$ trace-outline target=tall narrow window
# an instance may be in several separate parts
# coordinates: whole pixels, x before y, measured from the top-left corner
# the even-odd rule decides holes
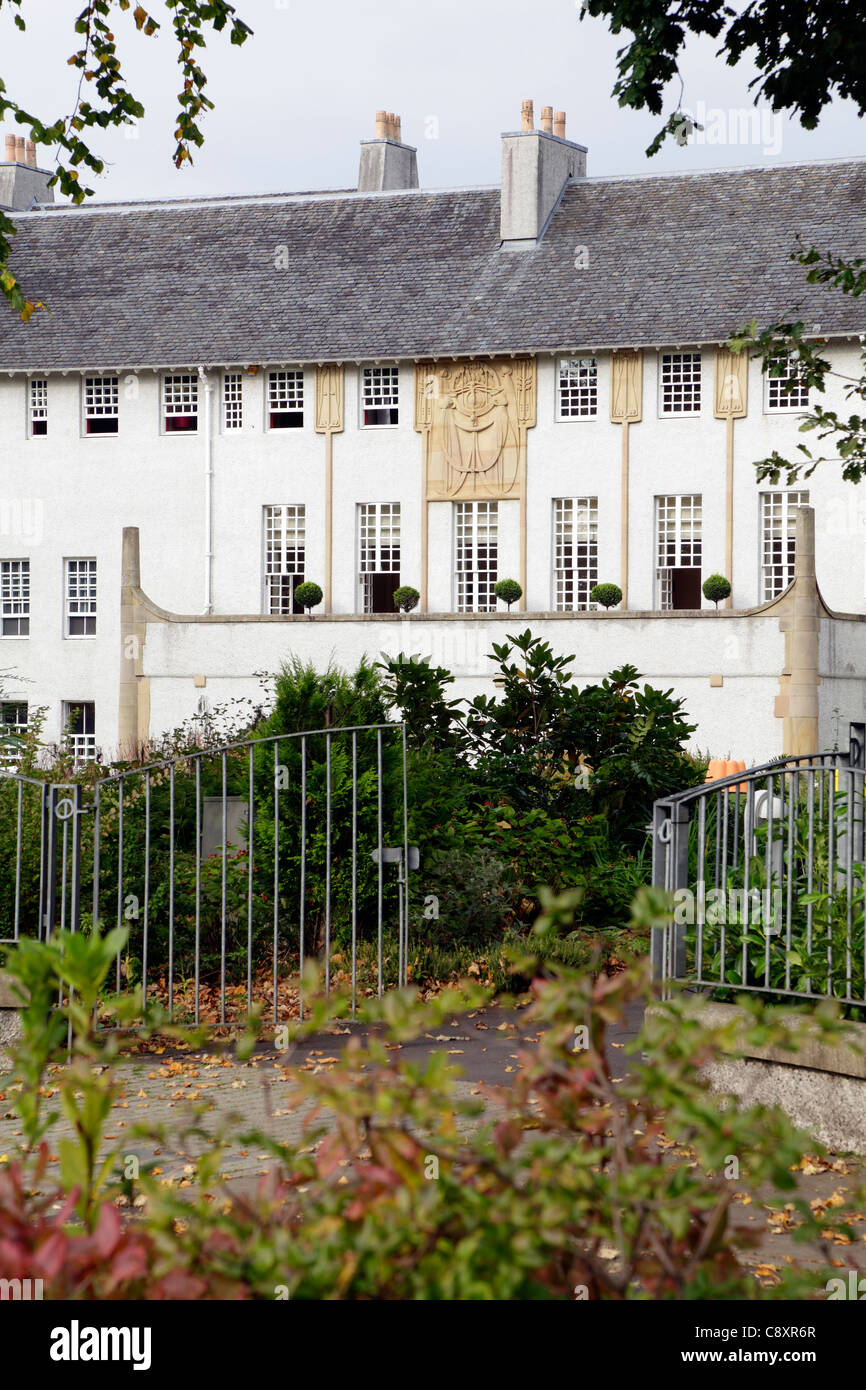
[[[28,559],[0,560],[0,634],[4,637],[21,637],[29,635],[30,608],[30,563]]]
[[[802,365],[792,356],[780,356],[771,360],[765,380],[765,409],[768,412],[804,411],[809,409],[809,388],[803,378]]]
[[[0,560],[0,634],[4,637],[28,637],[31,630],[31,562],[27,560]]]
[[[28,728],[28,706],[26,702],[14,701],[0,703],[0,755],[0,764],[8,766],[13,765],[17,762],[21,746],[14,741],[22,738]]]
[[[399,369],[395,366],[363,367],[362,378],[362,418],[364,426],[386,426],[398,424],[399,389]]]
[[[65,739],[76,763],[93,761],[96,756],[95,725],[95,706],[93,702],[66,701],[63,706]]]
[[[400,585],[401,542],[400,531],[400,503],[373,503],[358,505],[360,610],[365,613],[394,613],[393,594]]]
[[[304,421],[304,374],[302,370],[279,370],[268,372],[268,421],[270,429],[302,428]]]
[[[164,427],[166,432],[196,432],[198,427],[198,379],[196,375],[188,373],[166,375],[163,380]]]
[[[554,550],[554,607],[556,611],[586,610],[593,606],[590,602],[590,592],[598,582],[597,498],[592,497],[553,499]]]
[[[223,387],[224,427],[225,431],[240,430],[243,425],[242,374],[238,372],[225,372],[223,379]]]
[[[700,352],[661,353],[659,375],[659,415],[685,415],[699,413],[701,408],[701,366],[702,360]]]
[[[84,380],[84,430],[86,434],[117,434],[119,420],[118,413],[118,376],[86,376]]]
[[[265,563],[264,588],[264,608],[266,613],[281,616],[303,612],[303,607],[294,600],[295,589],[304,581],[305,561],[305,507],[301,505],[276,505],[264,507]]]
[[[456,608],[458,612],[490,612],[496,609],[496,600],[493,591],[497,578],[498,554],[498,505],[495,501],[455,502],[455,586]]]
[[[66,560],[66,635],[70,637],[93,636],[96,632],[97,598],[97,562],[95,558],[78,558]]]
[[[656,545],[657,559],[656,582],[656,603],[658,608],[666,610],[697,609],[702,606],[701,585],[701,520],[702,500],[700,495],[656,496]]]
[[[29,432],[31,436],[42,436],[47,434],[48,420],[48,385],[47,378],[30,378],[29,385],[29,400],[28,404],[29,426]]]
[[[796,507],[809,504],[809,491],[769,492],[760,495],[761,555],[760,589],[761,601],[771,600],[784,591],[793,580],[795,561]]]
[[[558,401],[560,419],[596,417],[598,410],[597,358],[593,357],[560,359],[559,366]]]

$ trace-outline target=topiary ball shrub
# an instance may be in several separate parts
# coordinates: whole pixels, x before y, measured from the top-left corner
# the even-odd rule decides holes
[[[706,599],[714,602],[717,609],[719,601],[728,598],[731,593],[731,584],[725,577],[719,574],[712,574],[702,584],[702,591]]]
[[[603,583],[594,586],[590,593],[590,601],[599,604],[606,609],[612,608],[621,602],[623,597],[622,591],[618,585],[611,583]]]
[[[311,610],[322,602],[323,592],[320,586],[313,582],[304,582],[295,588],[294,595],[297,602],[312,616]]]
[[[507,604],[509,611],[512,604],[520,599],[523,593],[522,586],[514,579],[506,578],[497,582],[494,587],[494,593],[496,597]]]
[[[414,588],[410,586],[400,586],[395,591],[393,597],[395,607],[400,611],[407,613],[415,609],[419,602],[420,596],[419,592]]]

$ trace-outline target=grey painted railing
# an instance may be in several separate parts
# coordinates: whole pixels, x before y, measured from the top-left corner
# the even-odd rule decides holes
[[[167,760],[61,784],[8,771],[0,780],[0,830],[11,852],[0,866],[0,942],[13,943],[25,935],[47,940],[58,930],[128,928],[128,945],[116,961],[114,988],[135,986],[164,1003],[170,1015],[223,1024],[242,1021],[256,1002],[275,1023],[288,1016],[287,981],[295,980],[303,1014],[303,971],[311,956],[319,962],[329,991],[336,968],[350,983],[354,1010],[359,988],[359,946],[376,959],[373,986],[383,993],[393,938],[397,984],[408,979],[409,871],[417,861],[409,846],[405,726],[390,724],[314,730],[188,752]]]
[[[702,990],[748,991],[808,1000],[831,997],[851,1006],[866,1006],[866,940],[864,936],[864,783],[866,774],[866,724],[853,723],[846,752],[786,758],[703,784],[654,804],[652,884],[673,894],[673,919],[652,932],[652,974],[665,996],[674,981]]]

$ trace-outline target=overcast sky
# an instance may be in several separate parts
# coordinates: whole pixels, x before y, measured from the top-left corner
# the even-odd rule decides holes
[[[615,78],[615,54],[625,37],[613,38],[602,20],[579,20],[579,0],[318,0],[237,0],[237,10],[256,32],[242,48],[232,47],[225,36],[213,36],[202,60],[215,109],[204,121],[206,141],[192,168],[176,172],[171,162],[174,96],[180,84],[168,18],[159,0],[150,11],[166,21],[162,36],[149,39],[135,31],[130,13],[116,15],[116,35],[129,83],[148,113],[134,137],[96,132],[89,137],[108,167],[96,184],[99,199],[269,192],[356,186],[359,139],[373,137],[376,108],[400,113],[404,139],[418,146],[421,185],[435,187],[499,183],[499,134],[519,127],[522,98],[534,98],[537,124],[543,104],[567,111],[567,136],[588,147],[588,173],[596,176],[816,159],[863,154],[862,126],[851,103],[838,102],[813,133],[766,110],[763,121],[739,122],[737,111],[749,111],[751,68],[729,69],[714,56],[715,43],[693,43],[686,56],[684,107],[694,113],[706,112],[707,130],[701,141],[682,148],[670,143],[651,161],[643,153],[658,124],[655,118],[620,110],[610,95]],[[12,97],[49,119],[68,114],[74,104],[78,73],[65,62],[78,44],[71,27],[81,0],[23,0],[29,31],[18,34],[6,9],[0,15],[0,72]]]

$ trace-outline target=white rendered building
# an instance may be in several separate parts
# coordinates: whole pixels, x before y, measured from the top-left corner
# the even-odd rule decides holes
[[[863,699],[864,519],[861,497],[829,467],[795,490],[756,484],[754,462],[776,450],[793,458],[809,396],[723,348],[728,335],[749,320],[802,319],[840,372],[858,375],[863,303],[808,284],[790,257],[796,238],[851,256],[866,242],[866,161],[607,179],[586,176],[586,149],[565,139],[564,117],[545,109],[539,131],[525,109],[523,129],[502,136],[502,187],[425,191],[395,117],[379,113],[376,139],[363,142],[358,190],[58,207],[30,152],[9,146],[0,171],[0,205],[13,208],[18,227],[11,270],[48,308],[21,324],[7,311],[0,333],[0,647],[6,723],[44,705],[49,740],[71,722],[81,755],[111,755],[228,695],[261,696],[255,674],[297,651],[324,664],[414,644],[459,674],[458,694],[483,689],[490,640],[531,625],[575,657],[578,680],[596,679],[623,661],[685,694],[700,725],[697,745],[760,759],[782,750],[780,621],[754,623],[793,581],[796,507],[812,505],[822,609],[820,742],[827,743],[834,717],[861,717]],[[732,600],[719,614],[701,595],[701,580],[716,571],[731,579]],[[597,581],[621,585],[624,601],[616,614],[593,613],[589,593]],[[301,580],[317,581],[325,595],[311,625],[292,597]],[[522,584],[521,612],[508,615],[491,590],[505,576]],[[394,614],[393,591],[411,584],[422,596],[410,623]],[[830,377],[824,404],[843,407],[841,384]],[[123,530],[137,527],[142,569],[130,573],[135,546]],[[134,614],[121,602],[123,589],[148,599]],[[839,640],[829,610],[851,615]]]

